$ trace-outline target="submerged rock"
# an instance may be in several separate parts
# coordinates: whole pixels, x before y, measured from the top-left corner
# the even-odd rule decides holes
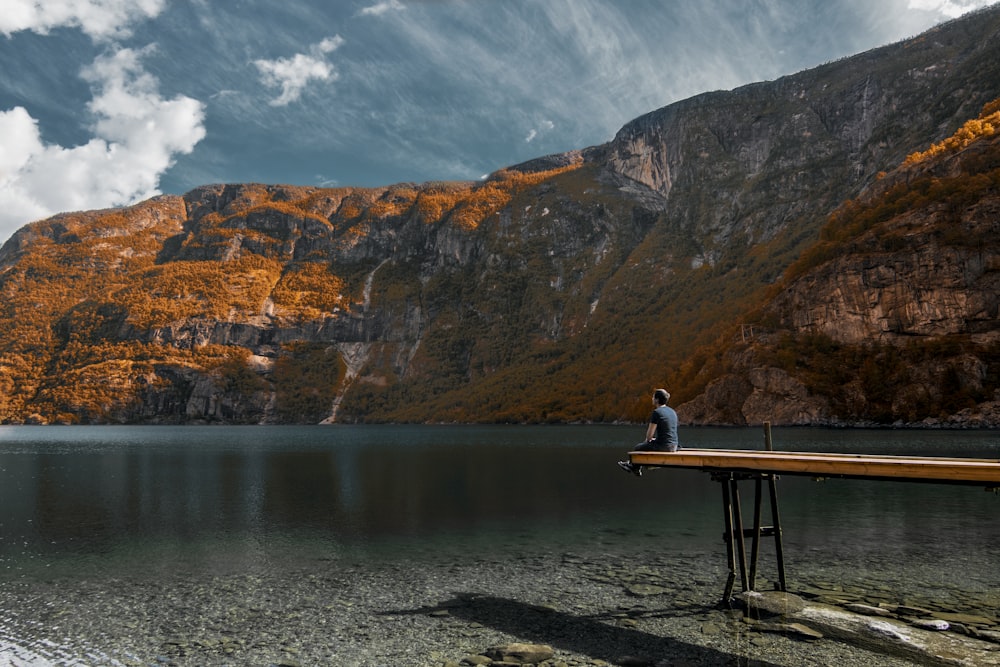
[[[910,623],[915,627],[932,631],[948,631],[951,625],[946,621],[939,619],[919,619]]]
[[[777,591],[767,591],[763,592],[753,591],[748,591],[737,596],[745,605],[749,615],[758,618],[762,616],[784,616],[800,611],[805,608],[806,604],[802,598],[792,593]]]
[[[514,643],[505,645],[493,647],[487,650],[485,655],[495,661],[520,665],[527,664],[536,664],[551,659],[554,655],[554,650],[548,645]]]
[[[814,629],[800,623],[785,623],[759,622],[752,625],[753,629],[759,632],[767,632],[778,633],[808,639],[822,639],[824,635]]]
[[[890,617],[894,614],[887,609],[860,603],[852,603],[844,605],[846,610],[856,613],[869,616]]]
[[[643,583],[634,583],[626,585],[627,592],[633,596],[642,597],[660,595],[668,592],[668,589],[659,585]]]
[[[789,617],[790,620],[804,623],[830,637],[885,654],[898,656],[920,664],[957,666],[974,665],[981,667],[1000,666],[1000,652],[995,651],[988,643],[956,634],[918,628],[896,619],[878,618],[853,613],[833,606],[811,603]]]

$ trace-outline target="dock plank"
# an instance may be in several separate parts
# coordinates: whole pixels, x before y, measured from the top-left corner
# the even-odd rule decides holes
[[[644,466],[687,468],[718,472],[746,472],[827,477],[838,477],[868,479],[890,479],[902,481],[920,481],[1000,485],[1000,459],[983,459],[806,452],[750,450],[705,449],[684,449],[674,452],[632,451],[629,455],[632,463]]]

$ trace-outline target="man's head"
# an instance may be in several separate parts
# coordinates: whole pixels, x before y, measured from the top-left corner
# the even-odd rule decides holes
[[[664,389],[657,389],[654,393],[653,397],[653,401],[658,405],[666,405],[670,397],[670,393]]]

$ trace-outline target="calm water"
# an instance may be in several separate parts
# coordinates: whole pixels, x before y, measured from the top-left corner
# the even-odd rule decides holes
[[[722,560],[720,488],[702,472],[655,470],[638,479],[620,472],[613,462],[641,435],[642,427],[584,426],[517,427],[513,426],[330,426],[326,427],[0,427],[0,579],[26,581],[66,575],[90,576],[110,572],[279,568],[295,560],[324,556],[370,561],[422,558],[459,558],[475,552],[610,551],[652,547],[679,548]],[[808,567],[859,569],[877,578],[954,576],[972,588],[997,587],[1000,576],[1000,497],[976,487],[783,478],[778,487],[791,574]],[[774,430],[776,449],[927,454],[1000,458],[1000,433],[922,431]],[[763,440],[759,429],[686,429],[682,439],[691,447],[758,448]]]

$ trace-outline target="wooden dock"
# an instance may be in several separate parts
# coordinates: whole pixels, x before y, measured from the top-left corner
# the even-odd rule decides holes
[[[676,452],[658,452],[634,451],[629,454],[632,463],[644,466],[698,469],[709,472],[727,472],[796,475],[823,478],[827,477],[985,485],[989,487],[1000,487],[1000,459],[978,459],[804,452],[752,450],[699,449],[682,449]]]
[[[839,478],[977,485],[996,491],[1000,490],[1000,459],[983,459],[782,451],[774,451],[771,446],[770,423],[765,423],[765,450],[683,449],[673,452],[633,451],[629,453],[630,462],[645,467],[695,469],[710,473],[713,480],[721,482],[724,514],[724,541],[726,545],[729,574],[723,593],[723,603],[730,607],[736,578],[740,577],[743,591],[755,590],[761,539],[773,537],[777,570],[776,589],[786,591],[785,568],[776,481],[780,475],[797,475],[820,479]],[[739,488],[739,481],[754,481],[753,523],[751,528],[744,527]],[[765,482],[767,486],[771,516],[771,526],[762,525],[762,516]],[[748,537],[751,543],[751,552],[748,560],[745,541]]]

